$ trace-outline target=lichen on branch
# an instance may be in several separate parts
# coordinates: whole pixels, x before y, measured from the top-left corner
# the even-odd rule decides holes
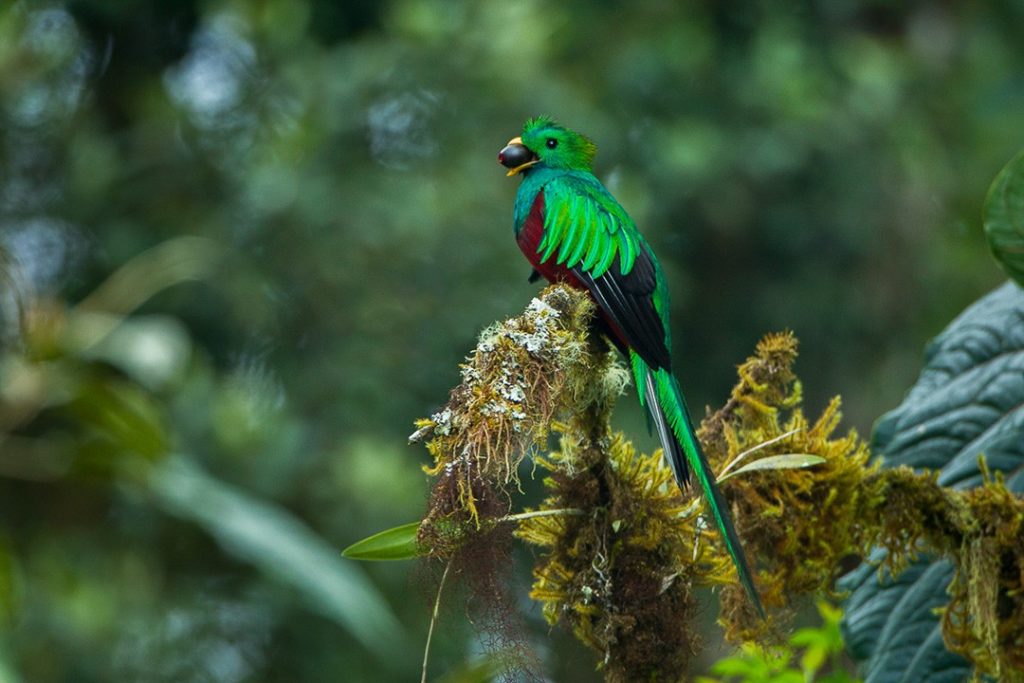
[[[477,348],[461,367],[462,382],[454,388],[445,407],[429,418],[417,422],[418,431],[410,438],[417,441],[428,438],[427,447],[435,462],[426,471],[437,478],[427,519],[468,518],[479,526],[481,522],[481,500],[489,507],[509,502],[509,486],[518,486],[519,466],[524,458],[545,448],[555,415],[572,413],[598,402],[608,406],[629,382],[626,372],[615,364],[604,345],[588,335],[588,326],[595,310],[589,298],[565,287],[550,287],[532,301],[522,315],[487,328],[481,335]]]

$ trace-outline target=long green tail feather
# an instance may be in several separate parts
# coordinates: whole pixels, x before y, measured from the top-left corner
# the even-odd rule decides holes
[[[766,617],[727,504],[716,483],[714,474],[703,452],[678,383],[669,371],[662,369],[652,371],[648,369],[644,384],[645,401],[659,433],[665,455],[676,477],[677,483],[683,491],[688,483],[687,469],[695,475],[728,552],[736,567],[739,580],[761,617]]]

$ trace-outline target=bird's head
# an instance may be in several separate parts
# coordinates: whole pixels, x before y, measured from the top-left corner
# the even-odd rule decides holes
[[[509,169],[508,176],[527,171],[538,165],[557,169],[589,171],[597,148],[586,136],[563,127],[550,118],[542,116],[528,120],[524,125],[522,135],[511,140],[498,154],[498,162]]]

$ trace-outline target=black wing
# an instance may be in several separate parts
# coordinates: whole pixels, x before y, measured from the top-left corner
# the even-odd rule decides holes
[[[641,247],[631,270],[625,275],[621,275],[618,255],[610,268],[597,278],[577,265],[572,271],[587,288],[603,310],[625,337],[625,341],[651,369],[665,368],[671,370],[670,354],[665,342],[665,330],[660,316],[654,305],[653,298],[657,282],[654,265],[646,248]]]

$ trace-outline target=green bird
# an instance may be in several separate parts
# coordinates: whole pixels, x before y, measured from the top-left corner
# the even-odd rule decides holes
[[[497,160],[509,169],[507,176],[522,175],[514,206],[514,232],[517,243],[533,267],[530,282],[542,277],[588,291],[599,307],[602,331],[629,359],[641,404],[647,409],[680,490],[687,490],[691,470],[695,475],[742,584],[759,615],[765,615],[728,508],[700,444],[679,385],[672,371],[668,289],[658,260],[628,214],[591,171],[596,147],[588,138],[543,116],[526,121],[521,136],[513,138],[500,152]]]

